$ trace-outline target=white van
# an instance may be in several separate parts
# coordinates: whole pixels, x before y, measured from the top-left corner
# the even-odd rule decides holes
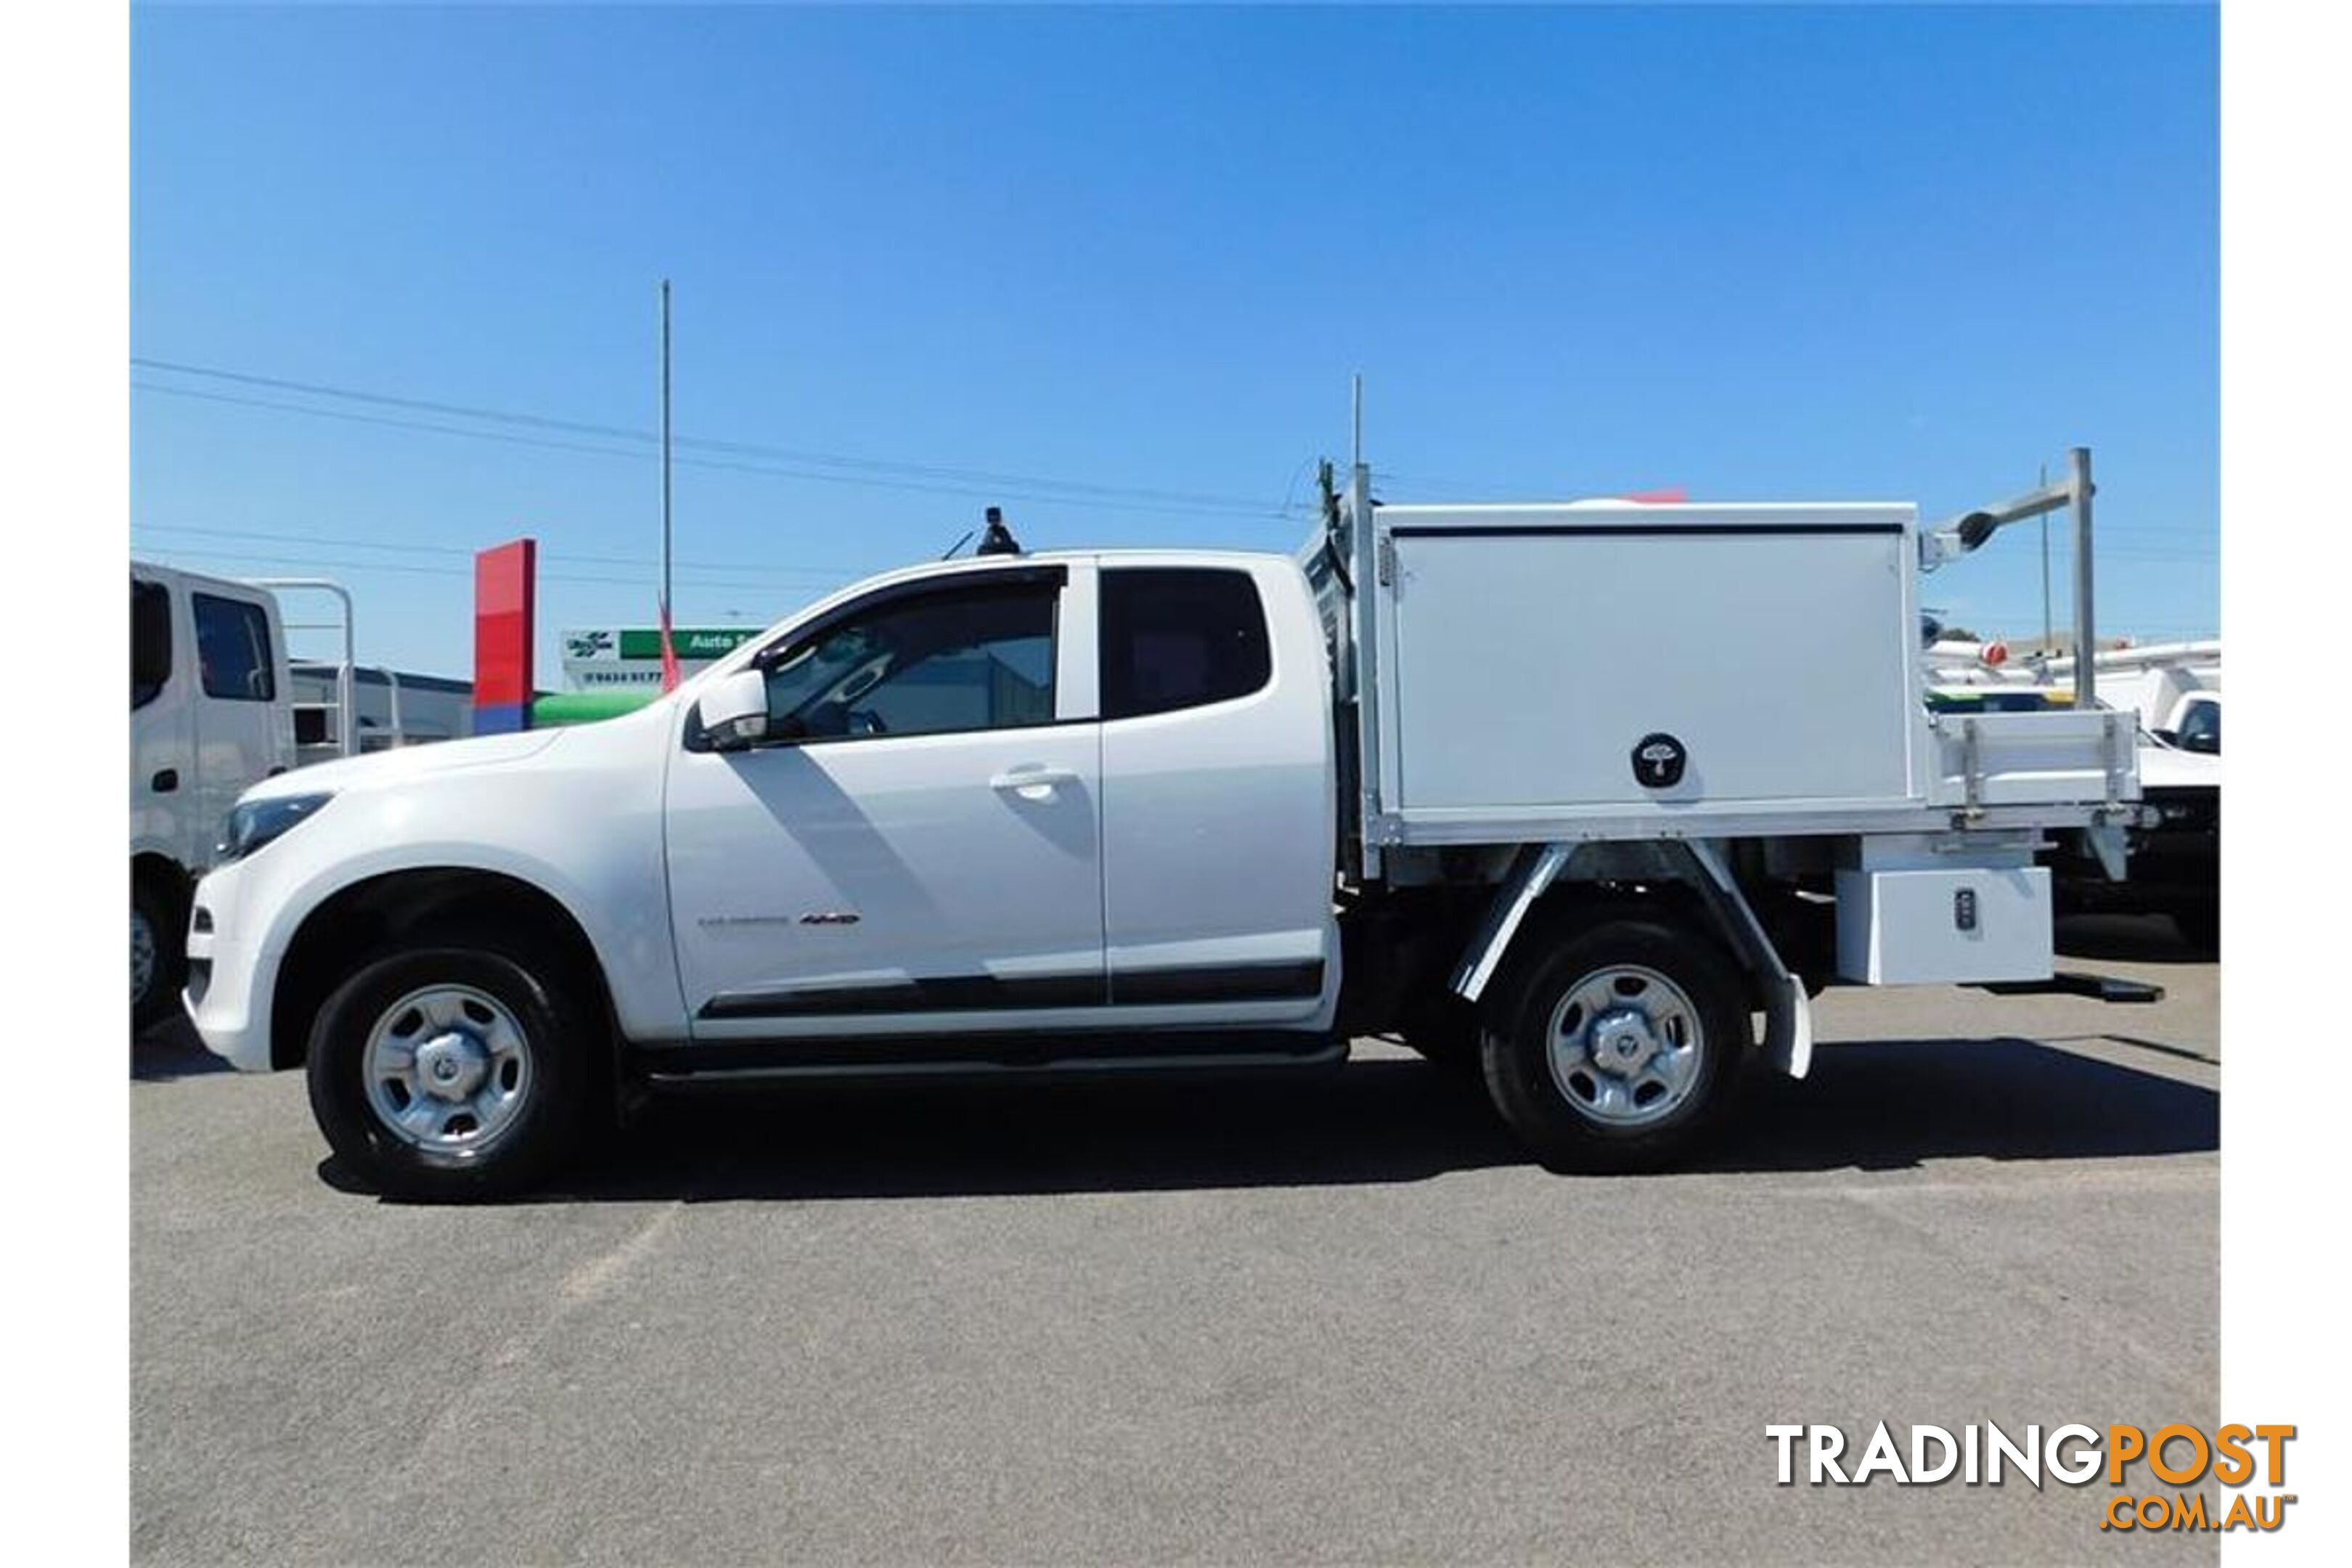
[[[295,755],[292,697],[280,612],[270,592],[252,585],[135,562],[131,565],[131,1002],[134,1026],[142,1028],[178,1010],[191,889],[210,861],[222,823],[243,790],[293,765]]]

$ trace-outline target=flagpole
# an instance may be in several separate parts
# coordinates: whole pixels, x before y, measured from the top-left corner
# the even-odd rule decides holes
[[[677,682],[677,667],[672,638],[672,475],[670,281],[665,278],[660,284],[661,321],[661,549],[660,616],[664,690],[672,689]]]

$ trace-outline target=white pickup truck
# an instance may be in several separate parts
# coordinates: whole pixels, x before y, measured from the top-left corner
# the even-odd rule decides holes
[[[2000,519],[1929,531],[1902,504],[1380,506],[1362,468],[1297,555],[1162,551],[987,555],[920,565],[857,584],[777,626],[659,702],[594,726],[467,741],[308,768],[246,794],[193,903],[187,1003],[209,1047],[247,1070],[307,1065],[313,1110],[340,1159],[383,1189],[432,1197],[506,1192],[545,1176],[595,1120],[662,1083],[734,1077],[1299,1065],[1344,1060],[1351,1037],[1393,1031],[1433,1058],[1475,1066],[1504,1117],[1549,1163],[1623,1170],[1681,1158],[1717,1123],[1751,1057],[1801,1076],[1811,1053],[1808,993],[1829,982],[2047,983],[2052,975],[2050,879],[2033,858],[2051,835],[2076,835],[2117,872],[2137,793],[2130,719],[2095,710],[1936,716],[1921,700],[1916,573],[1982,542]],[[1757,675],[1763,659],[1822,673],[1801,688]]]

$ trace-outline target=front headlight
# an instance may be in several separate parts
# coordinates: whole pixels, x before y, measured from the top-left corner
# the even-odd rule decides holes
[[[333,797],[330,791],[299,795],[277,796],[239,803],[228,815],[221,841],[216,847],[216,862],[226,865],[251,854],[308,819]]]

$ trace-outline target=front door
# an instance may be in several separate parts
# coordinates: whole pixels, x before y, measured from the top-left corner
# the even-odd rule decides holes
[[[197,824],[206,837],[194,864],[210,858],[211,839],[243,791],[278,772],[289,759],[280,742],[290,722],[283,684],[282,635],[266,598],[193,588],[187,596],[197,665],[192,701],[194,776],[188,797]]]
[[[1099,726],[1061,711],[1091,693],[1070,690],[1056,628],[1066,570],[1034,566],[975,571],[890,590],[765,652],[770,738],[747,752],[676,752],[666,807],[673,925],[693,1035],[709,1040],[1036,1027],[1105,1003],[1099,843]]]

